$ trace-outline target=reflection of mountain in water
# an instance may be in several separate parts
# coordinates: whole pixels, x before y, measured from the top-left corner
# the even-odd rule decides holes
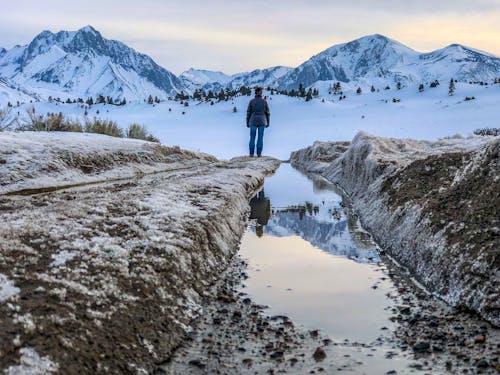
[[[340,220],[325,221],[319,217],[323,215],[301,215],[300,212],[291,212],[288,210],[280,210],[273,214],[265,227],[265,232],[271,235],[282,237],[295,235],[301,237],[316,247],[335,255],[344,256],[359,262],[375,262],[379,261],[379,256],[374,248],[368,249],[361,249],[353,242],[348,226],[348,219],[343,215]]]

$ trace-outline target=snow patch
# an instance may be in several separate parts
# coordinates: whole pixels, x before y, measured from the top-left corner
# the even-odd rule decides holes
[[[19,350],[21,356],[20,360],[20,364],[15,366],[11,366],[6,370],[6,374],[11,375],[43,375],[51,373],[57,372],[58,368],[57,364],[51,361],[49,357],[41,357],[34,349],[27,347]]]
[[[20,292],[19,288],[15,286],[13,281],[9,279],[5,275],[0,273],[0,302],[4,302],[16,295]]]

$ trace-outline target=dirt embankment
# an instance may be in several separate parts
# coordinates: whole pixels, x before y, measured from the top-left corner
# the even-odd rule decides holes
[[[63,373],[147,373],[167,359],[189,331],[192,319],[200,313],[200,301],[207,288],[215,282],[237,250],[240,237],[244,230],[249,197],[262,182],[265,175],[278,167],[279,161],[268,158],[219,161],[206,155],[183,151],[179,149],[125,141],[113,141],[108,151],[92,145],[97,139],[70,141],[80,145],[78,150],[70,149],[65,153],[51,153],[55,147],[64,148],[63,144],[32,135],[28,145],[20,147],[11,137],[0,145],[2,192],[0,196],[0,349],[0,372]],[[47,186],[57,188],[46,193]],[[98,141],[106,144],[107,140],[101,137]],[[27,196],[25,189],[34,189]],[[40,159],[44,152],[48,160]]]
[[[483,137],[467,139],[447,139],[434,142],[382,138],[359,133],[345,152],[334,152],[345,143],[321,143],[322,152],[316,143],[310,147],[293,153],[291,157],[292,164],[305,171],[321,172],[325,177],[341,186],[351,198],[364,227],[370,231],[381,246],[395,259],[410,270],[411,274],[430,290],[453,306],[462,307],[475,311],[495,325],[500,326],[500,234],[500,164],[499,160],[500,138]],[[338,155],[329,163],[324,162],[320,156],[325,153]]]

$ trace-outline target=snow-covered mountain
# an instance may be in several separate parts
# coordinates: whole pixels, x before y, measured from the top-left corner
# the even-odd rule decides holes
[[[256,85],[265,86],[275,86],[278,80],[294,68],[279,66],[263,69],[258,69],[248,72],[239,73],[232,75],[227,75],[221,72],[204,70],[190,69],[182,73],[179,77],[183,85],[191,90],[198,88],[202,88],[206,90],[218,90],[227,87],[237,89],[243,86],[247,86],[251,87]]]
[[[232,76],[232,79],[229,83],[230,87],[237,88],[243,85],[248,86],[252,86],[259,85],[264,87],[271,86],[276,86],[277,81],[282,77],[288,73],[293,70],[293,68],[281,66],[277,66],[269,68],[254,70],[250,72],[236,74]]]
[[[237,89],[243,86],[270,86],[283,89],[297,88],[299,84],[318,87],[321,93],[327,92],[332,82],[346,82],[345,88],[374,85],[378,87],[397,82],[408,84],[428,83],[435,80],[446,81],[452,78],[462,81],[492,81],[500,76],[500,58],[482,51],[456,44],[428,53],[420,53],[396,41],[378,34],[363,37],[344,44],[335,45],[314,56],[296,68],[279,66],[230,75],[215,71],[190,69],[178,77],[157,64],[149,57],[136,51],[120,42],[106,39],[90,25],[77,31],[61,31],[55,34],[49,31],[42,32],[28,45],[15,47],[9,50],[0,47],[0,98],[11,98],[15,101],[28,95],[33,98],[46,99],[50,96],[63,99],[101,95],[141,101],[150,95],[164,99],[179,91],[191,93],[197,88],[216,90],[227,87]]]
[[[395,82],[408,83],[422,83],[436,80],[448,80],[452,78],[463,81],[488,81],[500,76],[500,58],[463,46],[455,44],[430,53],[420,53],[398,42],[378,34],[358,38],[350,42],[333,46],[314,56],[278,80],[278,86],[287,89],[296,88],[301,82],[305,87],[310,86],[320,81],[329,81],[352,82],[363,84],[370,84]]]
[[[232,77],[221,72],[216,71],[202,70],[192,68],[182,73],[179,77],[182,84],[188,89],[193,90],[197,88],[204,88],[209,87],[214,84],[219,84],[222,86],[224,86],[231,81]]]
[[[101,34],[89,25],[77,31],[61,31],[55,34],[49,31],[44,31],[36,37],[27,46],[17,46],[8,51],[0,52],[0,76],[5,78],[29,91],[38,92],[44,99],[49,96],[65,98],[87,97],[101,95],[130,100],[142,100],[150,95],[166,98],[172,93],[180,90],[184,87],[175,75],[158,65],[149,57],[136,51],[120,42],[103,38]]]

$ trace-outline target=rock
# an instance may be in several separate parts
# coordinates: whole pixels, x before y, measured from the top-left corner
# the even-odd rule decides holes
[[[276,351],[270,355],[270,358],[273,359],[282,359],[284,355],[284,352],[279,350],[277,351]]]
[[[395,370],[391,370],[387,372],[386,371],[386,375],[397,375],[397,371]]]
[[[476,344],[481,343],[485,343],[486,339],[485,335],[478,335],[474,337],[474,341]]]
[[[234,296],[230,296],[226,294],[222,294],[217,297],[217,298],[220,302],[227,303],[232,303],[236,302],[236,298]]]
[[[204,369],[206,366],[206,364],[201,361],[202,360],[196,359],[194,360],[189,361],[189,364],[193,366],[197,367],[201,369]]]
[[[408,315],[411,313],[411,310],[409,306],[403,306],[399,307],[399,310],[401,314]]]
[[[428,342],[422,341],[414,345],[412,348],[415,353],[424,353],[429,352],[430,346],[430,345]]]
[[[317,338],[319,335],[319,331],[317,330],[313,330],[309,331],[311,337],[313,338]]]
[[[437,332],[433,334],[432,339],[434,340],[438,340],[442,341],[446,340],[446,336],[447,337],[445,333],[443,332]]]
[[[476,364],[476,367],[481,368],[488,368],[489,366],[489,362],[484,359],[479,360]]]
[[[6,164],[7,162],[5,159],[1,158],[0,159],[0,164]]]
[[[324,350],[320,347],[318,347],[315,351],[313,355],[314,360],[318,362],[323,361],[326,357],[327,356]]]
[[[250,367],[252,366],[253,362],[253,360],[249,358],[246,358],[242,360],[242,363],[247,366]]]

